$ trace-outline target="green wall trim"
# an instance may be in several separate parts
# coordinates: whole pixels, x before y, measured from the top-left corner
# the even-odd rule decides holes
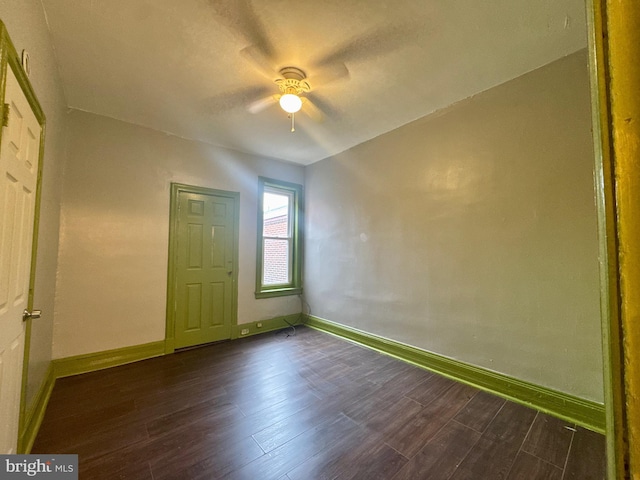
[[[165,341],[155,342],[93,353],[53,360],[55,377],[60,378],[90,372],[134,362],[164,355],[165,351]]]
[[[298,184],[260,176],[258,180],[258,186],[257,195],[258,199],[256,263],[256,276],[255,299],[292,295],[298,295],[302,294],[303,274],[302,270],[303,260],[304,230],[304,187]],[[293,195],[293,203],[290,207],[290,212],[292,225],[291,270],[291,282],[284,285],[270,287],[262,284],[263,270],[263,229],[264,225],[263,218],[263,205],[265,189],[274,189],[287,192]]]
[[[291,325],[301,325],[301,314],[297,313],[293,314],[280,316],[265,320],[262,320],[250,323],[237,325],[233,326],[232,333],[232,339],[237,339],[269,332],[278,330],[289,327]],[[243,329],[247,329],[249,333],[243,334],[241,333]],[[260,323],[261,327],[256,326]]]
[[[27,409],[19,438],[18,449],[18,453],[29,454],[32,447],[44,417],[47,405],[55,384],[56,379],[54,372],[53,363],[50,363],[44,380],[39,390],[35,396],[31,407]]]
[[[604,405],[521,380],[496,372],[469,364],[366,332],[314,316],[307,316],[306,325],[315,329],[338,336],[450,378],[495,394],[507,399],[536,409],[600,433],[605,432],[605,414]]]

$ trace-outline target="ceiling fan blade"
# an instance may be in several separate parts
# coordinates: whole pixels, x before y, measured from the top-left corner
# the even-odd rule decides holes
[[[420,30],[424,28],[416,24],[400,23],[375,27],[361,34],[354,37],[340,45],[332,51],[316,60],[315,64],[321,67],[337,63],[341,63],[364,60],[386,54],[407,44],[413,38],[417,35]]]
[[[326,118],[324,114],[315,103],[308,98],[303,98],[303,105],[301,111],[314,121],[318,123],[322,123]]]
[[[249,45],[248,47],[244,48],[240,51],[241,56],[251,63],[256,70],[268,79],[272,81],[280,77],[271,58],[265,55],[261,49],[255,45]]]
[[[257,16],[249,0],[209,0],[217,19],[229,29],[233,33],[239,36],[248,44],[252,46],[260,52],[262,56],[272,59],[275,57],[275,50],[270,40],[264,25]]]
[[[348,79],[350,75],[348,69],[344,63],[340,62],[334,63],[321,67],[319,73],[311,76],[309,79],[309,83],[315,88],[329,84],[342,79]]]
[[[260,112],[272,105],[276,104],[279,99],[279,95],[272,95],[265,97],[252,102],[247,106],[247,110],[251,113],[255,114]]]
[[[339,116],[338,110],[331,105],[331,103],[314,93],[310,93],[301,99],[303,99],[303,103],[302,112],[303,112],[312,119],[317,122],[323,122],[327,117],[335,118]]]
[[[213,96],[204,101],[204,104],[208,112],[214,114],[224,112],[242,105],[246,105],[267,94],[270,89],[266,86],[250,86],[219,94]]]

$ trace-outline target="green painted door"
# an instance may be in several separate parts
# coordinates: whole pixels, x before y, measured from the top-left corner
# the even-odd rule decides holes
[[[234,307],[234,297],[233,291],[236,265],[234,260],[237,200],[232,197],[180,191],[178,199],[177,245],[175,275],[176,280],[175,317],[175,347],[178,348],[212,342],[230,338]]]

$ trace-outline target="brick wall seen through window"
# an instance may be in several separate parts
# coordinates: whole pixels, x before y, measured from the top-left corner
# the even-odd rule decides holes
[[[290,282],[289,262],[289,255],[288,222],[288,212],[286,207],[281,207],[279,212],[269,212],[275,216],[265,215],[263,233],[263,237],[282,237],[280,238],[265,238],[263,250],[264,259],[263,266],[263,284],[268,285],[282,284]]]

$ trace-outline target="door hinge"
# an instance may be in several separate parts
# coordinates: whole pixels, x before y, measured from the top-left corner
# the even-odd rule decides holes
[[[5,103],[3,107],[2,120],[2,126],[4,127],[8,127],[9,122],[10,106],[9,104]]]

